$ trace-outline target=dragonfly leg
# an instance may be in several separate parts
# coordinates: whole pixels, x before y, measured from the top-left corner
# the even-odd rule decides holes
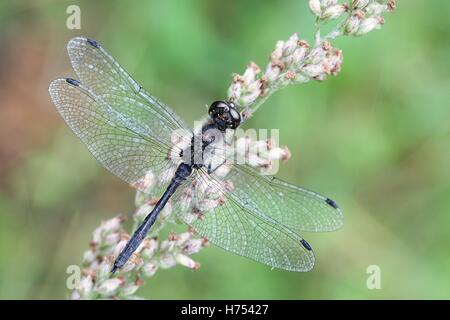
[[[210,163],[208,164],[207,171],[210,176],[213,173],[224,164],[225,164],[226,160],[225,159],[222,163],[213,169],[212,168],[212,164]]]

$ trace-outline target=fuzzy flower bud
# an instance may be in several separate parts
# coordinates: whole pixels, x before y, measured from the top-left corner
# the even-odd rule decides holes
[[[276,64],[270,63],[267,67],[266,71],[264,76],[265,76],[266,81],[270,83],[275,81],[278,77],[280,73],[280,66]]]
[[[321,15],[321,5],[320,0],[309,0],[309,7],[312,13],[317,16],[320,17]]]
[[[108,246],[117,244],[119,242],[120,238],[120,237],[119,233],[113,233],[106,235],[103,240],[103,244]]]
[[[115,278],[111,279],[108,279],[98,284],[95,289],[96,292],[104,296],[110,296],[114,294],[119,287],[123,284],[123,280],[119,278]]]
[[[93,262],[96,258],[95,253],[94,254],[93,250],[88,250],[84,252],[83,257],[83,264],[87,265]]]
[[[176,244],[176,240],[172,237],[169,234],[169,239],[162,242],[160,246],[160,250],[164,252],[168,252],[173,250],[173,249]]]
[[[188,240],[183,247],[183,253],[190,255],[194,254],[198,252],[203,248],[204,244],[204,243],[203,239],[190,239],[192,240]]]
[[[255,80],[256,75],[260,72],[260,68],[253,62],[250,62],[241,78],[241,79],[244,83],[244,84],[248,85],[254,82]]]
[[[174,255],[169,254],[165,254],[161,256],[159,260],[159,266],[163,269],[167,269],[172,267],[175,266],[177,262],[173,256]]]
[[[154,255],[158,248],[158,242],[155,238],[151,238],[151,239],[148,238],[143,241],[143,247],[140,253],[143,259],[151,259]]]
[[[242,81],[240,76],[236,74],[234,74],[232,83],[229,88],[228,91],[228,95],[229,99],[233,101],[237,101],[240,99],[242,92]]]
[[[182,246],[186,244],[192,237],[194,234],[193,232],[187,231],[188,232],[184,232],[180,234],[179,234],[176,240],[176,245],[178,246]]]
[[[189,257],[185,255],[180,253],[175,256],[175,259],[177,263],[191,269],[197,269],[200,267],[200,263],[197,262],[193,260]]]
[[[134,269],[139,267],[142,263],[141,255],[135,252],[132,255],[122,268],[121,271],[125,273],[129,272]]]
[[[352,3],[352,9],[354,10],[359,9],[363,9],[367,6],[370,1],[371,0],[353,0]]]
[[[221,166],[213,173],[217,176],[220,177],[224,177],[229,173],[231,169],[229,165],[225,164]]]
[[[291,154],[288,148],[286,147],[284,148],[275,148],[271,149],[268,153],[268,158],[272,159],[273,160],[282,160],[286,161],[290,158]]]
[[[80,282],[79,290],[79,294],[82,296],[87,296],[92,290],[94,285],[93,278],[93,277],[88,275],[88,276],[82,278]]]
[[[133,283],[131,283],[124,285],[121,289],[121,294],[125,296],[129,296],[134,294],[139,288],[142,284],[143,286],[143,281],[139,280],[137,280]]]
[[[151,189],[155,184],[157,180],[155,176],[151,170],[150,170],[144,175],[145,176],[137,181],[138,182],[132,183],[132,186],[144,192],[149,192]]]
[[[375,29],[377,29],[381,27],[384,23],[384,19],[380,16],[375,16],[363,20],[359,26],[358,29],[355,34],[356,35],[358,36],[363,35]]]
[[[282,58],[283,54],[284,41],[280,41],[282,40],[276,42],[275,50],[271,53],[270,58],[271,61],[275,63],[276,63]]]
[[[110,274],[110,273],[112,266],[112,262],[107,259],[105,259],[99,266],[97,270],[96,279],[99,280],[103,280],[107,278]]]
[[[339,18],[342,14],[348,10],[348,5],[344,4],[339,4],[328,7],[325,11],[324,11],[321,17],[322,20],[328,20],[326,21],[333,20]]]
[[[352,35],[353,34],[357,31],[361,21],[360,17],[357,15],[353,15],[346,21],[345,26],[345,33],[348,34]]]
[[[291,55],[297,47],[299,39],[297,33],[294,33],[285,43],[283,47],[283,56],[286,56],[284,57]]]
[[[122,224],[122,222],[126,219],[122,216],[118,216],[111,219],[104,221],[101,225],[101,227],[105,233],[108,233],[117,232],[120,228]]]
[[[323,46],[320,46],[311,50],[308,56],[308,60],[310,64],[320,64],[325,58],[326,54],[326,50],[324,50]]]
[[[337,4],[338,0],[321,0],[322,4],[322,6],[326,8]]]
[[[311,78],[317,77],[317,76],[321,74],[323,70],[321,65],[307,64],[309,65],[305,65],[302,69],[301,67],[301,72],[302,72],[307,76]]]
[[[298,46],[295,50],[292,55],[292,64],[294,64],[294,66],[298,66],[302,63],[303,63],[307,50],[307,47],[302,46]]]
[[[369,15],[379,15],[383,13],[385,11],[387,11],[387,5],[379,3],[374,1],[375,2],[372,2],[368,5],[367,6],[364,11]]]
[[[388,11],[392,11],[396,9],[396,0],[388,0],[387,3],[387,7]]]
[[[158,265],[150,262],[143,265],[142,270],[143,274],[147,277],[151,277],[155,274],[158,269]]]

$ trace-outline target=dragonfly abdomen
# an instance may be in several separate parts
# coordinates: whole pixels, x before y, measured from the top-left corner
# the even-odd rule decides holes
[[[125,265],[125,264],[143,241],[152,226],[172,195],[173,195],[182,182],[190,176],[192,172],[192,167],[182,162],[178,167],[168,187],[162,196],[155,205],[151,212],[149,213],[141,224],[133,234],[131,238],[128,242],[115,261],[111,272],[113,273]]]

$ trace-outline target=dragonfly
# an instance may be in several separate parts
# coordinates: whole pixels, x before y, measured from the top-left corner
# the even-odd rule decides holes
[[[202,125],[195,129],[189,127],[168,107],[140,86],[120,64],[95,40],[83,37],[76,37],[69,41],[67,47],[70,60],[78,79],[60,78],[50,82],[49,93],[57,110],[66,123],[98,161],[108,170],[141,192],[150,192],[145,182],[149,176],[158,178],[158,187],[162,195],[116,258],[111,271],[120,270],[143,241],[163,209],[170,200],[173,214],[213,244],[235,254],[249,258],[272,267],[290,271],[305,272],[313,269],[315,258],[311,245],[300,235],[304,232],[322,232],[338,230],[343,224],[343,214],[337,203],[329,198],[274,177],[265,175],[247,163],[228,163],[224,154],[225,132],[232,135],[243,122],[242,110],[246,107],[227,100],[219,100],[212,103]],[[223,172],[227,168],[225,178]]]

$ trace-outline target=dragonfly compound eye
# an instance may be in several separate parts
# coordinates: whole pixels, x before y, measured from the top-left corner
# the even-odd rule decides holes
[[[211,104],[208,112],[211,118],[216,124],[220,130],[226,130],[227,128],[234,129],[238,127],[241,121],[241,117],[239,112],[235,108],[234,104],[222,101],[216,101]]]

